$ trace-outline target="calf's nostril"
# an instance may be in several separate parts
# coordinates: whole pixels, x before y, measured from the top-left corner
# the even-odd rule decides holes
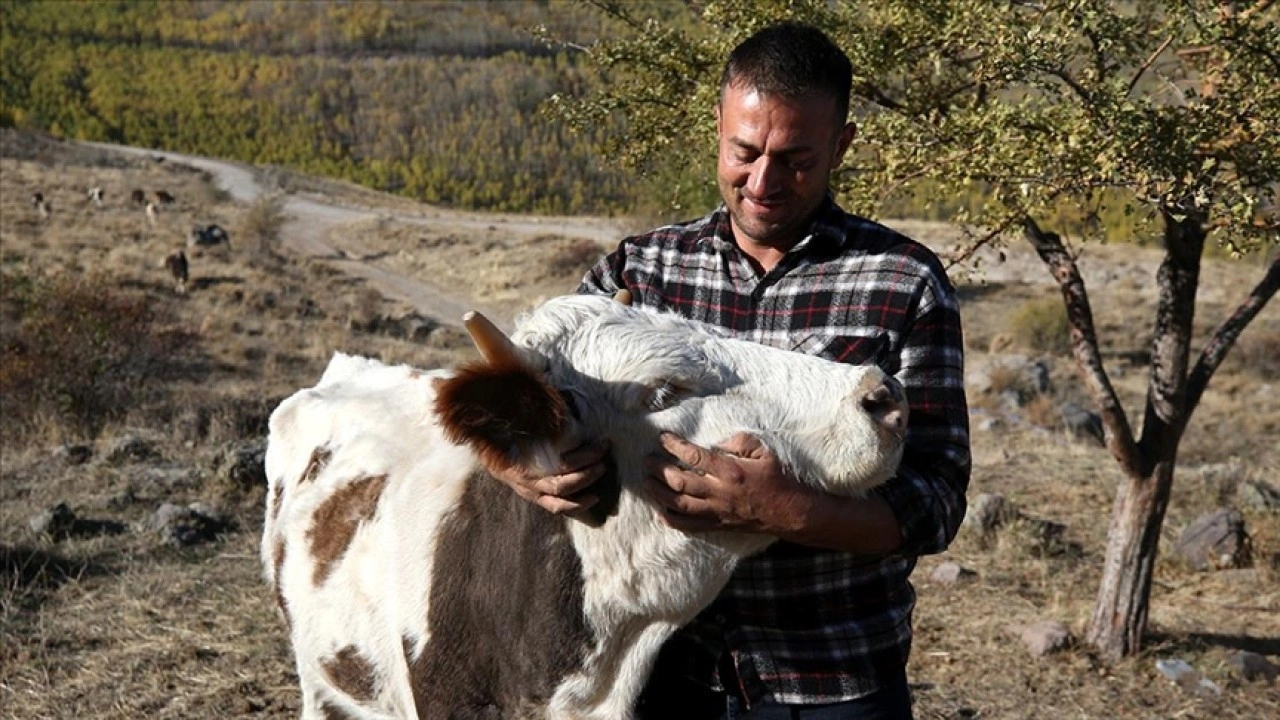
[[[862,407],[884,427],[899,433],[905,428],[906,412],[904,397],[900,384],[891,379],[877,386],[862,397]]]

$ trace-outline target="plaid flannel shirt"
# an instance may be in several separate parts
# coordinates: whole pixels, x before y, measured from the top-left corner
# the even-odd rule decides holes
[[[752,702],[766,698],[785,704],[826,703],[858,698],[876,690],[888,672],[905,666],[910,647],[915,594],[908,580],[919,555],[942,552],[952,540],[965,513],[970,464],[960,319],[954,290],[936,256],[925,247],[884,226],[844,212],[829,195],[807,236],[761,277],[736,246],[725,206],[700,219],[628,238],[587,273],[578,291],[609,294],[626,287],[634,304],[668,310],[728,330],[736,337],[848,363],[874,363],[903,382],[911,410],[904,459],[897,476],[876,490],[895,511],[904,536],[900,550],[890,557],[872,558],[780,542],[742,563],[719,598],[669,644],[683,649],[679,661],[688,671],[700,666],[712,688],[726,675],[709,669],[732,662],[734,690]]]

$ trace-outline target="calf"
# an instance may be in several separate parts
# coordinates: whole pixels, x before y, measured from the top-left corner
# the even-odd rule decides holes
[[[900,384],[875,367],[854,367],[734,339],[674,315],[620,305],[605,297],[575,296],[553,299],[521,319],[510,340],[474,313],[466,322],[485,360],[458,370],[426,371],[337,354],[316,386],[296,393],[272,412],[266,462],[269,484],[262,547],[264,569],[291,632],[306,718],[556,718],[626,720],[663,642],[718,595],[740,559],[772,543],[768,536],[721,532],[686,535],[663,524],[641,489],[643,457],[657,448],[660,431],[671,431],[709,447],[742,430],[757,434],[799,478],[835,493],[860,494],[891,476],[900,458],[907,410]],[[588,438],[608,439],[613,468],[595,487],[602,498],[592,517],[558,517],[522,500],[485,470],[519,463],[550,471],[562,451]]]

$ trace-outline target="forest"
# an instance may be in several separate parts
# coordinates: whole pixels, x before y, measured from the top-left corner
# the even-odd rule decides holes
[[[573,129],[542,108],[548,97],[580,98],[601,80],[579,57],[603,28],[601,16],[582,4],[561,2],[32,2],[9,3],[0,19],[4,50],[0,62],[0,125],[41,130],[60,138],[103,141],[233,159],[337,177],[430,203],[470,209],[556,214],[617,214],[643,204],[644,185],[600,157],[599,149],[617,122]]]

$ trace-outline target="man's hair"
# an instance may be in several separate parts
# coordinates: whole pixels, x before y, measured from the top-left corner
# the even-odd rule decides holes
[[[795,98],[814,92],[835,98],[838,118],[842,124],[847,117],[852,79],[852,65],[846,54],[819,29],[805,24],[788,21],[768,26],[743,41],[731,52],[721,77],[721,94],[729,86],[750,88],[762,93]]]

